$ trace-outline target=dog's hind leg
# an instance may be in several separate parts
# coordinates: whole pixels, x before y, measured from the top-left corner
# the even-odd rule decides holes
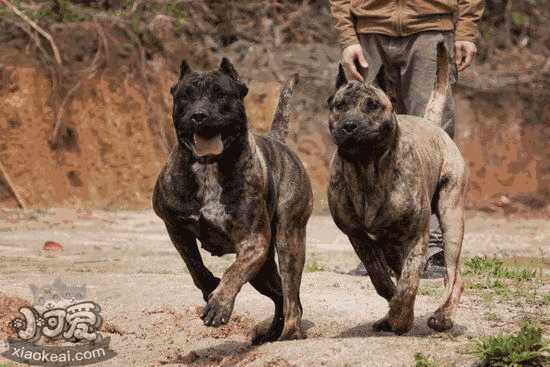
[[[283,295],[281,283],[281,279],[278,272],[274,257],[274,249],[271,248],[267,259],[263,266],[254,278],[250,282],[255,289],[262,294],[268,297],[274,302],[275,310],[273,320],[268,330],[264,333],[257,333],[252,340],[252,344],[256,345],[277,340],[281,333],[284,325],[283,306]]]
[[[220,283],[220,279],[214,276],[204,264],[197,245],[196,239],[191,232],[181,229],[166,225],[169,236],[180,255],[186,264],[195,286],[201,290],[203,295],[203,299],[207,302],[209,296],[218,285]]]
[[[413,324],[414,318],[414,304],[422,270],[424,266],[429,236],[428,221],[420,228],[418,237],[407,247],[408,252],[404,258],[402,270],[397,283],[397,287],[394,295],[390,302],[390,309],[388,315],[388,322],[391,330],[397,334],[403,334],[410,330]]]
[[[369,239],[360,239],[356,237],[349,237],[351,243],[355,251],[367,269],[369,276],[378,294],[390,302],[396,291],[395,285],[391,278],[389,271],[389,267],[386,261],[383,253],[376,243]],[[387,315],[374,323],[372,328],[376,331],[392,331],[388,322],[388,317]]]
[[[446,288],[443,300],[441,304],[428,321],[428,326],[437,331],[444,331],[452,328],[453,324],[452,319],[464,288],[460,274],[459,263],[464,231],[464,185],[460,181],[454,185],[448,184],[441,188],[439,195],[439,200],[437,208],[437,213],[441,224],[443,236],[445,261],[447,268]]]
[[[283,301],[284,323],[283,330],[278,340],[302,339],[304,336],[301,325],[302,311],[302,307],[299,294],[302,274],[305,261],[305,239],[306,233],[305,224],[302,228],[294,225],[286,226],[281,225],[276,235],[276,246],[282,283],[284,302]]]

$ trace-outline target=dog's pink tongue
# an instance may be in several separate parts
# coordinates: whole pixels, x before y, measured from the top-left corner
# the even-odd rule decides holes
[[[223,144],[220,133],[212,138],[204,138],[198,135],[194,134],[194,145],[196,154],[200,157],[208,155],[217,155],[223,153]]]

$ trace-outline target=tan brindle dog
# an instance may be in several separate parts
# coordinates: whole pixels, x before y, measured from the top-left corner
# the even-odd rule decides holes
[[[441,45],[438,49],[438,81],[424,118],[395,114],[389,99],[379,88],[356,81],[347,82],[341,66],[336,85],[336,92],[329,100],[330,112],[329,123],[330,131],[338,148],[332,162],[328,196],[331,213],[336,224],[349,238],[358,256],[366,266],[377,292],[389,302],[389,313],[374,324],[375,330],[392,331],[400,335],[412,329],[414,315],[414,303],[422,271],[425,263],[428,244],[430,215],[434,210],[440,221],[443,233],[445,259],[447,267],[446,288],[442,303],[428,321],[429,327],[440,332],[453,327],[452,319],[463,289],[463,284],[459,271],[459,262],[464,230],[464,202],[467,179],[467,167],[457,147],[451,139],[436,123],[440,121],[447,88],[449,64],[445,48]],[[396,285],[391,279],[390,269],[397,275]]]

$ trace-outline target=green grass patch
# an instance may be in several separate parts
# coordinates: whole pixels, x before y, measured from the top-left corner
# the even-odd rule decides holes
[[[73,4],[68,0],[59,0],[57,5],[53,2],[49,2],[37,9],[30,17],[37,19],[50,19],[59,22],[77,22],[82,21],[88,18],[85,14],[78,10],[78,7]]]
[[[485,319],[492,322],[498,322],[502,321],[501,317],[496,313],[494,312],[490,312],[485,314]]]
[[[500,299],[508,300],[520,305],[526,302],[542,302],[542,296],[537,292],[537,288],[540,286],[542,278],[537,277],[537,270],[526,267],[520,267],[507,264],[499,260],[476,256],[465,260],[463,268],[466,288],[480,291],[482,296],[488,293],[493,295],[487,299],[493,299],[496,295]]]
[[[470,343],[467,353],[480,359],[479,367],[541,367],[550,365],[550,343],[543,338],[542,328],[529,322],[525,322],[517,333],[509,335],[503,335],[477,338]]]
[[[139,34],[141,31],[142,24],[141,23],[141,18],[139,14],[133,14],[129,21],[130,28],[131,28],[133,32]]]
[[[423,286],[419,287],[417,293],[418,295],[429,296],[433,296],[437,293],[437,289],[433,287],[421,287]]]
[[[324,266],[315,260],[311,260],[307,262],[306,262],[304,271],[309,273],[313,272],[317,272],[324,271],[326,270]]]
[[[437,366],[431,357],[427,356],[422,353],[416,353],[414,357],[415,361],[415,367],[437,367]]]
[[[536,274],[536,270],[531,270],[523,268],[514,268],[505,266],[503,261],[476,256],[465,261],[464,266],[465,270],[463,274],[468,275],[487,276],[495,278],[501,278],[513,280],[521,282],[525,281],[529,281],[535,278]]]
[[[180,3],[175,3],[167,2],[164,6],[164,12],[165,14],[174,18],[179,22],[184,22],[185,20],[189,15],[187,9]]]

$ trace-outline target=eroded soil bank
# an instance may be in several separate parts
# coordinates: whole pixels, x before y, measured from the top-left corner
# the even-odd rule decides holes
[[[334,149],[328,134],[325,102],[332,90],[339,54],[326,5],[299,7],[290,2],[281,7],[234,4],[230,21],[232,38],[227,41],[221,32],[223,18],[213,6],[191,1],[185,22],[178,24],[173,15],[145,13],[137,26],[114,21],[111,13],[101,12],[79,21],[45,24],[61,50],[63,66],[59,68],[46,59],[47,45],[42,41],[45,54],[37,48],[35,40],[11,19],[0,18],[4,29],[0,41],[0,159],[15,187],[29,207],[148,208],[155,179],[174,141],[171,123],[171,99],[169,88],[176,79],[179,63],[184,57],[197,69],[216,68],[222,55],[230,57],[251,89],[246,101],[249,119],[253,130],[266,131],[269,127],[281,82],[297,71],[302,77],[293,104],[291,145],[299,152],[313,181],[317,211],[326,209],[325,190],[331,153]],[[482,51],[484,61],[461,75],[457,96],[457,141],[470,166],[471,180],[468,201],[468,207],[507,213],[537,209],[548,215],[550,195],[550,106],[546,103],[548,90],[532,72],[550,68],[545,57],[523,50],[497,51],[486,39]],[[15,207],[16,203],[5,182],[0,179],[0,207]],[[268,13],[251,23],[249,16],[259,11]],[[55,144],[51,142],[56,125],[60,126]],[[315,18],[317,22],[302,22],[303,16]]]

